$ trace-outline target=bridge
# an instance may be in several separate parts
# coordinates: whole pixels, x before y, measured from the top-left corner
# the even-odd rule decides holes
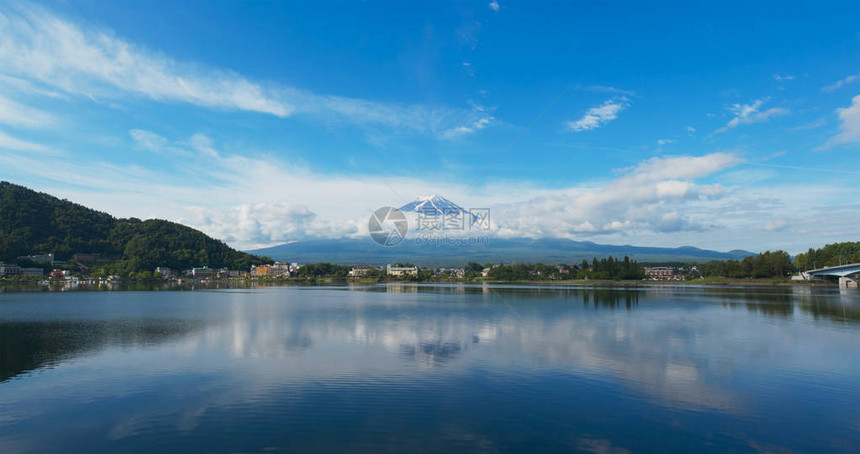
[[[853,263],[855,264],[850,264],[831,267],[826,267],[808,271],[804,273],[813,278],[822,278],[826,276],[838,277],[840,287],[858,288],[858,283],[856,279],[857,275],[860,274],[860,263]]]

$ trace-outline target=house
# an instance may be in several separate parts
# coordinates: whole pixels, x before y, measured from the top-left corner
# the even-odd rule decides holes
[[[254,276],[267,276],[271,267],[271,265],[261,265],[257,266],[253,265],[252,264],[250,274]]]
[[[13,276],[21,274],[21,268],[17,264],[0,262],[0,277]]]
[[[436,277],[442,277],[447,276],[452,277],[463,278],[465,275],[465,269],[459,268],[439,268],[434,275]]]
[[[672,267],[644,267],[645,274],[652,280],[684,280],[685,277],[680,269]]]
[[[245,278],[248,274],[248,272],[237,270],[231,270],[225,267],[217,270],[216,274],[218,279],[228,279]]]
[[[352,277],[365,277],[371,270],[376,269],[371,265],[356,265],[349,271],[348,275]]]
[[[205,267],[193,268],[191,274],[196,278],[206,278],[218,275],[217,274],[217,270],[208,268],[207,266],[203,266]]]
[[[25,268],[21,268],[21,275],[28,276],[43,276],[44,274],[44,270],[43,268],[33,267],[27,267]]]
[[[155,273],[161,275],[165,279],[174,279],[178,277],[178,272],[169,268],[165,267],[155,267]]]
[[[484,277],[488,277],[490,270],[490,268],[484,268],[481,272],[481,276]]]
[[[39,263],[48,263],[52,265],[56,264],[55,263],[55,258],[53,253],[47,253],[49,254],[35,255],[19,256],[18,259],[22,259],[31,261]]]
[[[388,263],[386,271],[389,276],[399,277],[414,276],[418,276],[418,268],[414,266],[410,267],[393,267]]]
[[[276,261],[270,267],[268,271],[268,275],[273,276],[290,277],[291,275],[290,267],[289,263]]]

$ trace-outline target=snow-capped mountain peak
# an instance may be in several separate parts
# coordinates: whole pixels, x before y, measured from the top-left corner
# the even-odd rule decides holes
[[[437,194],[422,196],[418,197],[413,201],[399,208],[402,212],[419,212],[425,214],[435,213],[438,215],[452,214],[458,212],[469,213],[469,212],[453,202]]]

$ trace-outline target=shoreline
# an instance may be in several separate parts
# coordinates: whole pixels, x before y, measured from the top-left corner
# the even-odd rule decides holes
[[[778,287],[839,287],[836,283],[825,281],[794,281],[787,279],[762,278],[755,279],[709,278],[682,281],[622,280],[515,280],[505,281],[482,279],[459,279],[455,278],[431,279],[420,281],[408,279],[382,279],[326,278],[303,279],[293,278],[270,278],[266,279],[225,279],[144,281],[130,280],[113,281],[108,283],[94,283],[54,281],[47,282],[0,280],[0,291],[61,291],[65,290],[94,291],[130,290],[153,291],[157,289],[173,289],[180,290],[198,287],[219,289],[260,287],[334,285],[359,285],[370,286],[378,284],[453,285],[514,285],[597,287],[624,287],[631,288],[688,286],[693,287],[757,287],[761,288]]]

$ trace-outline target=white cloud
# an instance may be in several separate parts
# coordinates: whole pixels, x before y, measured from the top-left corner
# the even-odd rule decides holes
[[[7,92],[12,92],[22,94],[38,95],[58,99],[67,99],[67,96],[59,92],[44,87],[31,81],[11,76],[4,74],[0,74],[0,88]]]
[[[500,5],[498,1],[496,0],[492,0],[488,5],[490,9],[494,11],[494,12],[498,12],[500,9]]]
[[[568,122],[568,127],[576,132],[596,129],[617,118],[618,114],[627,106],[627,98],[620,98],[616,100],[608,100],[602,105],[590,108],[583,117],[576,121]]]
[[[833,137],[823,146],[820,149],[828,148],[835,145],[846,144],[860,144],[860,95],[853,97],[851,106],[837,109],[838,116],[841,122],[840,127],[840,133]]]
[[[687,126],[686,129],[687,131],[691,133],[695,133],[696,131],[696,129],[695,128],[691,126]]]
[[[0,150],[6,150],[27,152],[46,153],[55,153],[50,147],[41,144],[19,139],[11,136],[0,130]]]
[[[296,105],[300,112],[335,118],[340,118],[359,123],[375,123],[398,128],[408,129],[416,132],[433,134],[445,138],[449,131],[462,126],[470,129],[469,132],[477,131],[474,125],[484,119],[492,121],[492,116],[474,109],[459,109],[414,105],[384,104],[358,99],[333,96],[322,96],[294,90],[294,98],[302,101]]]
[[[770,232],[779,231],[786,229],[788,225],[786,219],[773,219],[775,220],[770,220],[761,227],[766,231]]]
[[[51,126],[56,123],[56,118],[52,115],[48,113],[22,104],[0,95],[0,124],[19,127],[32,128],[43,128]]]
[[[193,67],[135,46],[105,32],[83,29],[39,9],[22,9],[18,13],[0,14],[0,24],[5,31],[0,37],[0,68],[7,72],[29,77],[72,93],[93,96],[111,96],[110,88],[163,101],[184,102],[202,106],[261,112],[283,117],[291,113],[292,107],[276,99],[262,87],[234,73]]]
[[[439,192],[465,207],[491,207],[493,223],[492,237],[561,237],[579,240],[590,239],[603,243],[666,246],[690,245],[720,249],[784,249],[798,253],[811,245],[843,240],[860,224],[860,210],[853,199],[853,174],[842,185],[790,184],[766,186],[741,183],[730,187],[723,171],[741,163],[737,155],[729,153],[653,158],[625,170],[615,179],[586,181],[563,189],[549,189],[533,183],[518,181],[493,181],[464,194],[462,183],[405,176],[385,176],[386,182],[375,176],[322,175],[259,151],[221,149],[205,135],[173,141],[148,131],[136,130],[137,147],[150,146],[173,171],[169,173],[135,165],[117,165],[95,160],[82,161],[66,156],[58,157],[51,166],[43,166],[44,158],[31,152],[0,153],[0,170],[28,176],[21,183],[122,217],[161,218],[182,222],[228,242],[235,247],[249,249],[313,237],[361,237],[366,235],[367,216],[381,205],[399,206],[419,195]],[[791,228],[768,232],[762,228],[772,219],[791,219]],[[834,220],[823,228],[818,224],[822,215]],[[791,232],[806,229],[816,233],[799,237]],[[178,149],[185,154],[170,153]]]
[[[827,124],[827,120],[824,118],[820,118],[812,122],[806,123],[789,129],[792,131],[800,131],[816,129],[823,126]]]
[[[792,75],[785,75],[776,74],[772,75],[773,79],[779,82],[790,81],[795,79],[796,78]]]
[[[92,98],[134,96],[165,102],[179,102],[210,108],[264,113],[284,117],[300,113],[317,115],[359,123],[376,123],[426,133],[441,135],[447,131],[462,126],[469,127],[487,116],[471,110],[432,106],[391,104],[339,96],[321,95],[291,87],[253,82],[235,72],[182,62],[125,41],[106,31],[82,27],[57,17],[38,7],[16,7],[0,11],[0,70],[11,75],[27,78],[68,93]]]
[[[190,140],[190,146],[202,155],[209,158],[219,158],[221,157],[218,151],[214,147],[213,141],[208,137],[202,134],[194,134]]]
[[[693,201],[719,198],[722,192],[718,185],[696,185],[693,180],[710,175],[737,164],[739,160],[735,155],[726,153],[713,153],[700,157],[682,156],[650,159],[641,163],[622,176],[596,187],[582,186],[557,191],[504,207],[496,217],[500,223],[499,234],[503,236],[552,237],[580,238],[586,236],[619,232],[664,232],[702,229],[702,224],[680,214],[682,207]]]
[[[855,75],[851,75],[830,85],[822,87],[822,91],[829,92],[835,91],[844,86],[855,82],[860,81],[860,74]]]
[[[632,97],[637,95],[634,91],[628,90],[606,85],[586,85],[578,84],[571,87],[572,89],[580,91],[592,92],[601,93],[611,93],[621,95],[630,96]]]
[[[766,99],[759,99],[750,104],[734,104],[728,108],[735,116],[723,127],[715,131],[718,133],[724,132],[743,124],[761,123],[766,121],[773,117],[783,115],[790,113],[789,109],[777,107],[771,108],[760,112],[760,108],[766,103]]]
[[[325,236],[347,236],[355,234],[358,230],[358,226],[350,223],[339,223],[320,221],[317,215],[305,205],[281,202],[272,203],[246,203],[223,209],[213,210],[200,207],[190,207],[184,216],[183,221],[229,243],[250,244],[257,242],[263,244],[283,242],[302,238],[317,231]]]
[[[485,118],[480,118],[470,125],[466,126],[460,126],[446,130],[441,136],[448,139],[454,139],[483,129],[491,123],[495,119],[492,117],[487,117]]]
[[[658,139],[657,142],[657,144],[661,146],[670,144],[675,142],[675,140],[671,139]]]
[[[180,148],[172,146],[166,138],[146,130],[134,129],[128,132],[134,141],[136,148],[157,153],[168,153],[189,154]]]

